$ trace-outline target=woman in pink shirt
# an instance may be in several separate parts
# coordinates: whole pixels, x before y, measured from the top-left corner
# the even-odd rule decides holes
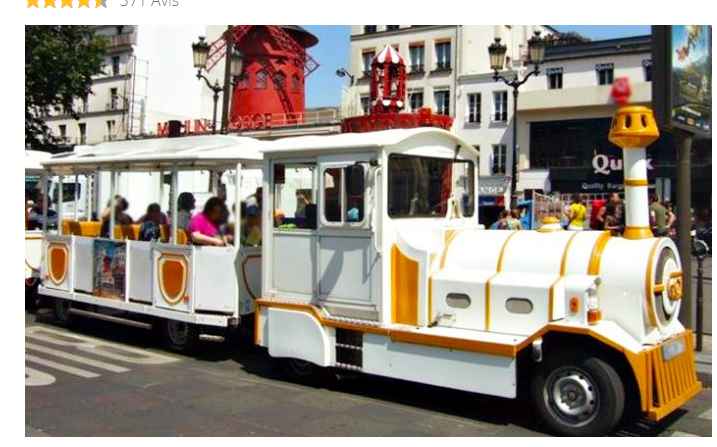
[[[225,204],[219,197],[212,197],[206,203],[202,212],[195,214],[191,219],[187,227],[187,231],[193,243],[197,245],[203,245],[224,246],[226,244],[219,231],[219,228],[225,215]]]

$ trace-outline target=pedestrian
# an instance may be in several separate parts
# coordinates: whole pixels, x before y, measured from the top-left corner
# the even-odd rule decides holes
[[[625,219],[624,204],[619,194],[615,192],[610,194],[608,202],[613,204],[615,208],[615,214],[617,221],[618,227],[618,234],[621,234],[625,224]]]
[[[604,199],[596,199],[591,202],[590,228],[593,230],[599,230],[605,227],[605,220],[606,208],[605,206],[607,201]]]
[[[501,211],[499,215],[499,219],[491,225],[490,229],[494,230],[503,229],[507,229],[507,225],[506,221],[507,217],[508,219],[509,211],[505,209],[501,210]]]
[[[606,231],[610,231],[611,235],[615,236],[619,236],[621,229],[619,219],[617,213],[617,205],[613,202],[609,201],[605,206],[605,211],[604,224],[602,229]]]
[[[567,211],[567,216],[569,221],[567,230],[580,231],[584,229],[587,211],[587,209],[584,203],[584,199],[581,195],[577,193],[573,195],[572,202]]]
[[[669,201],[665,201],[664,205],[667,211],[667,235],[671,238],[676,239],[676,223],[677,219],[673,204]]]
[[[506,219],[506,229],[511,230],[522,230],[522,225],[520,221],[520,211],[515,208],[511,210]]]
[[[662,237],[667,236],[667,210],[659,200],[656,194],[652,194],[650,198],[651,199],[651,203],[649,207],[651,227],[652,225],[653,234],[658,237]]]

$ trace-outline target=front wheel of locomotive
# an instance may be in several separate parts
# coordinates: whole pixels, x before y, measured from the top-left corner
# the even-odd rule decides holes
[[[625,394],[623,382],[613,367],[598,357],[575,354],[573,355],[561,355],[554,358],[547,358],[537,366],[531,385],[531,398],[540,419],[551,432],[566,436],[596,436],[608,434],[613,430],[621,419],[624,411]]]

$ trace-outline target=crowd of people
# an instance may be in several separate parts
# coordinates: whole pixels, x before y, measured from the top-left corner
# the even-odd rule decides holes
[[[196,245],[223,246],[234,243],[234,224],[231,220],[231,216],[236,214],[236,209],[233,205],[231,214],[223,196],[213,196],[206,201],[201,211],[195,213],[196,199],[191,192],[183,192],[177,198],[177,228],[185,232],[190,242]],[[114,206],[115,225],[140,224],[138,239],[144,241],[152,241],[161,239],[161,226],[171,226],[171,217],[164,213],[158,203],[149,204],[144,215],[135,221],[127,212],[130,203],[124,197],[117,195],[108,202],[100,217],[101,224],[100,237],[109,237],[112,208]],[[258,187],[254,194],[241,203],[240,213],[241,217],[241,245],[257,246],[261,244],[261,220],[262,188]]]

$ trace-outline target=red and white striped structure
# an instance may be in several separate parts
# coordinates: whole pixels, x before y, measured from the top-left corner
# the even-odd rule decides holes
[[[406,66],[405,61],[398,51],[388,45],[375,56],[371,64],[371,80],[370,84],[371,112],[386,113],[396,113],[404,108],[406,93]]]

